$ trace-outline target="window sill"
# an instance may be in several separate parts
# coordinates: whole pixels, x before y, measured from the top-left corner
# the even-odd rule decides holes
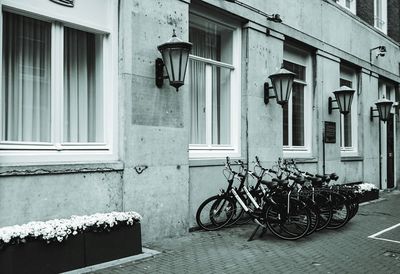
[[[0,167],[0,177],[17,176],[47,175],[61,174],[80,173],[108,172],[116,172],[124,170],[124,166],[123,162],[117,161],[112,161],[110,162],[97,162],[93,163],[83,162],[66,163],[48,164],[48,163],[20,165],[9,165]]]
[[[363,161],[363,157],[361,156],[341,156],[341,162],[359,161]]]
[[[296,158],[284,157],[284,159],[293,159],[296,163],[300,164],[317,163],[318,163],[318,159],[314,157],[298,157]]]
[[[189,162],[189,167],[201,167],[220,166],[224,166],[226,162],[226,158],[210,158],[208,159],[190,159]],[[235,162],[235,161],[240,160],[245,161],[245,159],[240,157],[232,157],[230,159],[232,166],[238,165]]]
[[[314,158],[310,150],[304,150],[286,149],[284,147],[283,152],[283,157],[286,158],[303,159],[310,159]]]

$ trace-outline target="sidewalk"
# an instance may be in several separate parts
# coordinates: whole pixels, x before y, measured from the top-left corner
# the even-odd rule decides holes
[[[325,230],[296,241],[284,241],[276,238],[268,232],[261,239],[257,237],[251,242],[247,241],[255,226],[250,224],[245,226],[229,228],[214,232],[193,232],[181,238],[167,239],[145,247],[162,252],[150,258],[128,263],[97,271],[92,273],[251,273],[378,273],[399,273],[400,265],[400,243],[368,238],[369,236],[394,225],[400,222],[400,191],[389,193],[381,193],[381,201],[361,206],[358,214],[342,229],[333,231]]]

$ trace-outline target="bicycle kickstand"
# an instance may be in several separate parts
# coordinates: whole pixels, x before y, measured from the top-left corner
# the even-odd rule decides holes
[[[257,225],[256,229],[255,229],[248,240],[248,241],[252,241],[254,237],[261,225]]]

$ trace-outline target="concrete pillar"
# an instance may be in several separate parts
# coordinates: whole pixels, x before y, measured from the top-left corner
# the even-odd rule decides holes
[[[364,178],[364,182],[371,183],[379,187],[379,148],[378,144],[379,134],[379,118],[373,118],[373,121],[370,121],[370,107],[372,106],[376,108],[374,103],[378,98],[378,75],[362,68],[361,75],[361,82],[362,88],[361,101],[362,99],[361,109],[363,117],[363,130],[360,132],[364,135],[363,142],[364,152],[363,150],[364,163],[363,168]],[[378,113],[374,113],[375,116]]]
[[[271,30],[268,36],[265,29],[249,22],[245,27],[247,35],[248,46],[246,55],[247,59],[247,71],[246,92],[248,106],[247,109],[247,132],[248,156],[250,163],[257,156],[263,161],[266,167],[271,166],[272,162],[277,160],[279,156],[282,157],[282,144],[283,140],[282,131],[282,107],[276,103],[276,99],[270,99],[269,103],[265,106],[264,99],[264,82],[271,83],[268,76],[276,72],[280,67],[283,60],[283,44],[284,36]],[[274,95],[271,89],[269,94]]]
[[[180,88],[178,93],[168,84],[168,80],[164,80],[164,86],[160,89],[155,86],[155,59],[161,56],[156,47],[171,38],[174,28],[178,37],[185,41],[188,41],[188,3],[184,1],[156,1],[122,0],[120,4],[119,59],[119,70],[120,99],[122,111],[120,116],[123,121],[122,129],[124,136],[122,151],[125,164],[125,170],[123,180],[123,202],[124,210],[134,210],[143,215],[142,228],[144,242],[185,233],[188,226],[188,182],[189,178],[188,145],[188,89],[187,85]]]
[[[317,75],[315,92],[314,97],[314,101],[317,102],[318,109],[317,124],[315,128],[315,133],[317,143],[312,144],[317,150],[319,162],[319,172],[323,173],[323,147],[322,136],[324,129],[324,122],[328,121],[336,123],[336,142],[325,144],[325,169],[326,173],[336,172],[339,176],[343,175],[338,170],[340,158],[340,112],[337,110],[333,110],[331,115],[328,112],[328,98],[331,97],[335,100],[333,92],[339,87],[340,71],[340,59],[319,49],[316,53],[316,75]],[[332,104],[336,107],[336,102]]]

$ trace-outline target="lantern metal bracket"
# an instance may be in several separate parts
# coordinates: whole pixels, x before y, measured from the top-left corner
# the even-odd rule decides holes
[[[164,63],[162,59],[161,58],[157,58],[155,61],[155,79],[156,85],[159,89],[160,88],[164,85],[163,84],[164,79],[168,79],[168,75],[164,75]]]
[[[270,87],[268,82],[265,82],[264,85],[264,103],[267,105],[269,103],[269,99],[276,98],[276,95],[270,96],[269,94],[269,90],[274,88],[271,85]]]
[[[379,119],[379,115],[373,115],[373,114],[374,111],[378,112],[378,109],[373,109],[373,107],[370,107],[370,121],[372,122],[374,117],[378,117]]]
[[[339,109],[338,105],[337,107],[333,107],[333,102],[337,102],[337,100],[336,99],[332,99],[332,97],[329,97],[328,100],[328,113],[331,114],[332,114],[332,110],[337,109]]]

